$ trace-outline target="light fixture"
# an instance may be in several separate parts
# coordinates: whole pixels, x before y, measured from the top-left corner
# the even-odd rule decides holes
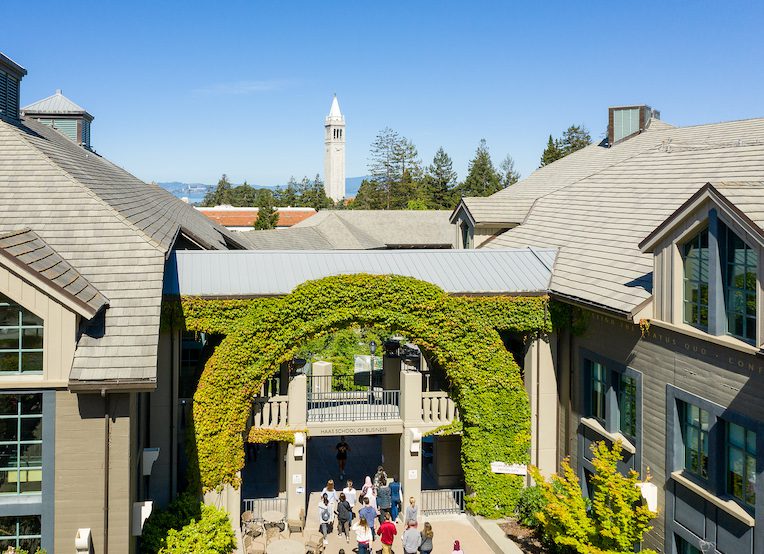
[[[295,459],[303,457],[304,453],[305,443],[305,433],[301,432],[296,432],[294,438],[294,455]]]

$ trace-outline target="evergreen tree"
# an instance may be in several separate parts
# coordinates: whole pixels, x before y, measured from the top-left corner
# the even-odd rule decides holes
[[[541,156],[540,167],[543,167],[563,157],[564,155],[560,147],[559,141],[554,139],[550,133],[547,145]]]
[[[217,185],[216,189],[207,193],[202,202],[202,206],[209,207],[220,205],[228,203],[231,189],[231,184],[228,180],[226,174],[223,174]]]
[[[417,150],[413,143],[390,128],[384,128],[377,136],[371,146],[369,166],[369,172],[376,189],[384,198],[383,209],[404,209],[411,196],[415,193],[422,178],[422,173]]]
[[[253,226],[255,230],[262,230],[273,229],[278,225],[279,213],[273,206],[273,194],[259,194],[258,209],[258,216]]]
[[[482,139],[476,151],[475,157],[470,161],[469,165],[468,174],[464,182],[460,186],[460,191],[461,196],[488,196],[496,192],[501,189],[501,180],[499,174],[493,166],[485,139]]]
[[[514,184],[520,179],[520,174],[515,170],[514,161],[510,154],[507,155],[500,165],[501,177],[501,184],[503,188],[505,188]]]
[[[298,205],[306,207],[311,207],[317,210],[333,207],[333,201],[326,196],[324,184],[318,173],[313,181],[305,177],[298,186],[299,196]]]
[[[584,125],[572,125],[564,131],[563,136],[559,139],[553,139],[550,134],[546,149],[542,154],[540,165],[542,167],[549,164],[591,144],[592,140],[589,132]]]
[[[452,208],[455,202],[454,193],[454,188],[457,179],[457,175],[453,168],[453,164],[451,159],[441,146],[433,157],[433,162],[427,169],[424,186],[428,202],[428,207],[432,209],[444,209]]]
[[[351,209],[370,209],[377,210],[386,208],[386,201],[387,197],[385,192],[381,188],[377,182],[373,180],[364,179],[361,184],[355,197],[347,207]]]
[[[563,136],[560,141],[561,148],[563,155],[567,155],[583,148],[591,144],[592,140],[589,132],[584,125],[571,125],[563,134]]]
[[[291,176],[285,188],[278,187],[275,192],[275,200],[277,205],[285,207],[292,206],[299,206],[298,184],[294,176]]]

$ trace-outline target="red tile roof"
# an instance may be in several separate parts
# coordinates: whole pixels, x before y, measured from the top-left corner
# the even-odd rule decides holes
[[[224,206],[196,208],[208,218],[225,227],[252,227],[257,218],[257,208],[240,208]],[[316,214],[316,210],[312,208],[277,208],[279,214],[278,227],[290,227]]]

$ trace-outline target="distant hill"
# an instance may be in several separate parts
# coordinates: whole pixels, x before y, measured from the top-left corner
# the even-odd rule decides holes
[[[191,204],[196,204],[201,203],[207,192],[215,189],[216,185],[211,185],[200,183],[166,182],[161,182],[157,184],[178,198],[186,197]],[[368,178],[365,176],[346,178],[346,196],[351,197],[356,195],[363,180]],[[263,188],[274,189],[278,186],[266,186],[250,185],[256,188]]]

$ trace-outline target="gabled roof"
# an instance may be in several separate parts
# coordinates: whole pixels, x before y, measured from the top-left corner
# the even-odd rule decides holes
[[[647,131],[612,148],[627,147],[631,142],[645,140],[652,134],[661,134],[661,140],[653,147],[625,157],[620,161],[561,187],[545,182],[544,175],[552,177],[557,173],[542,168],[525,180],[538,183],[537,198],[521,224],[501,234],[483,248],[503,248],[529,245],[560,248],[551,287],[553,294],[629,315],[651,298],[653,261],[652,255],[640,252],[639,243],[708,182],[737,181],[764,181],[764,119],[747,120],[680,128]],[[763,190],[749,185],[735,187],[731,185],[716,189],[757,224],[764,223]],[[565,162],[565,158],[546,167]]]
[[[512,198],[499,197],[498,199],[495,195],[490,197],[463,197],[452,213],[450,219],[451,223],[455,223],[461,210],[469,220],[472,225],[478,227],[510,227],[517,224],[516,219],[512,214],[513,202]]]
[[[729,213],[760,245],[764,246],[764,181],[740,182],[731,182],[707,183],[694,194],[667,218],[640,243],[639,247],[642,252],[653,252],[656,245],[664,239],[682,219],[691,214],[706,200],[711,200],[715,205]]]
[[[210,221],[191,207],[157,186],[145,183],[98,155],[79,146],[53,129],[27,117],[16,123],[0,122],[0,233],[10,233],[28,227],[78,273],[83,280],[76,279],[68,286],[77,287],[86,281],[109,301],[109,306],[93,319],[78,340],[69,380],[70,388],[129,386],[144,387],[156,381],[157,355],[164,262],[178,235],[184,233],[205,247],[223,249],[238,242],[234,234]],[[18,256],[34,256],[31,250],[23,254]],[[94,295],[92,308],[100,302]],[[41,257],[40,264],[53,257]]]
[[[32,280],[38,280],[58,293],[64,304],[87,319],[91,318],[109,303],[106,297],[32,230],[26,228],[16,231],[0,233],[0,264],[8,264]]]
[[[59,88],[54,94],[20,109],[23,115],[39,116],[42,115],[79,115],[90,121],[94,119],[86,110],[65,96]]]
[[[243,297],[285,295],[305,281],[336,275],[361,273],[410,276],[437,285],[450,294],[474,294],[543,293],[547,291],[557,249],[538,249],[522,248],[499,250],[385,250],[363,251],[240,251],[226,252],[204,251],[176,251],[168,261],[164,290],[165,294],[174,295],[212,297]]]

